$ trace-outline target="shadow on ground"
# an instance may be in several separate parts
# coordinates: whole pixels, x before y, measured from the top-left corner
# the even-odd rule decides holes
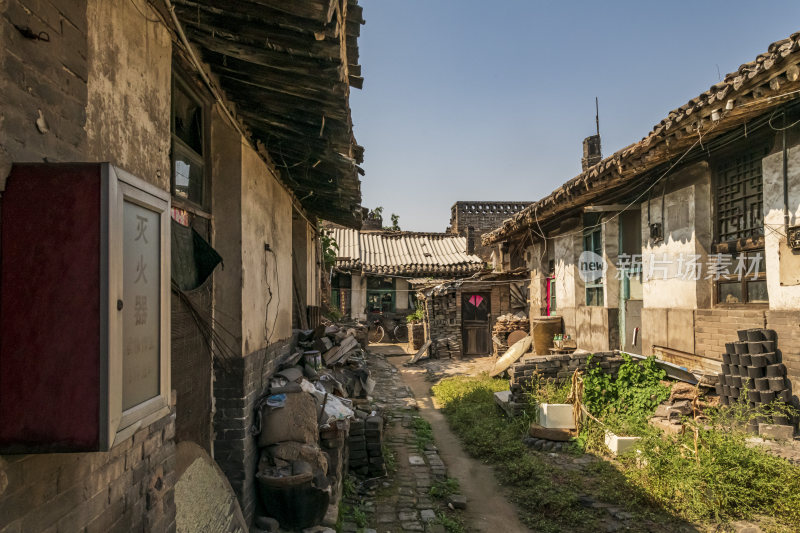
[[[403,380],[413,391],[421,414],[433,427],[435,440],[450,476],[458,479],[461,489],[470,501],[463,520],[469,531],[501,531],[584,532],[609,531],[696,532],[716,529],[686,522],[650,500],[645,492],[632,484],[612,461],[589,454],[540,452],[528,448],[521,441],[528,423],[523,420],[506,418],[494,404],[491,390],[479,388],[468,392],[442,410],[431,394],[431,385],[448,376],[476,376],[492,367],[492,357],[457,360],[424,359],[416,365],[404,366],[409,357],[400,345],[378,345],[369,347],[372,351],[383,354],[399,370]]]

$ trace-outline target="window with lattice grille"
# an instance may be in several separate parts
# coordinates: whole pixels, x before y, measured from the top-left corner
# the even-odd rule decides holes
[[[764,234],[762,159],[767,153],[767,147],[754,150],[738,152],[722,160],[715,168],[717,212],[717,242],[727,242],[745,238],[759,237]]]

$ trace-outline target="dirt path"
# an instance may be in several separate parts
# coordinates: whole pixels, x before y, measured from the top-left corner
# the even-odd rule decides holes
[[[412,371],[402,365],[409,357],[400,347],[387,345],[374,348],[387,356],[387,360],[399,370],[403,380],[411,389],[417,401],[420,415],[431,424],[439,454],[447,466],[449,475],[459,480],[461,491],[468,499],[467,509],[463,512],[463,516],[470,531],[491,532],[523,533],[530,531],[519,521],[517,510],[506,498],[502,489],[497,482],[491,468],[472,458],[463,450],[457,437],[451,430],[443,414],[436,407],[430,393],[431,383],[425,379],[425,374],[418,371]]]

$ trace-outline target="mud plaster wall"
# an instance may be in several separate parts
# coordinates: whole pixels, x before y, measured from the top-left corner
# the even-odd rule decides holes
[[[800,254],[786,247],[784,234],[783,191],[783,163],[782,150],[763,158],[762,162],[765,223],[765,253],[769,299],[769,309],[776,310],[800,309]],[[800,224],[800,146],[794,146],[788,149],[788,169],[790,226]],[[777,146],[781,142],[778,135]]]
[[[646,201],[640,205],[642,216],[642,234],[643,302],[644,308],[696,309],[711,307],[711,281],[703,279],[705,271],[698,281],[691,279],[680,279],[678,270],[681,257],[686,260],[695,255],[699,255],[698,264],[705,265],[712,238],[710,211],[711,198],[710,175],[707,163],[702,162],[677,171],[672,178],[673,184],[677,181],[690,181],[688,185],[669,191],[664,198],[665,210],[662,242],[655,243],[649,238],[648,215],[648,205]],[[650,223],[661,223],[661,196],[654,194],[650,201]]]
[[[241,214],[242,234],[242,307],[243,353],[247,354],[264,348],[275,342],[290,338],[292,333],[291,315],[292,305],[292,205],[290,196],[281,186],[260,156],[248,146],[242,144],[242,210]],[[264,251],[264,243],[269,243],[274,253]]]
[[[129,2],[112,2],[101,0],[90,0],[87,7],[89,55],[88,90],[88,103],[86,109],[86,123],[88,159],[110,162],[165,190],[170,188],[170,163],[171,43],[169,32],[161,22],[150,22]],[[143,4],[142,12],[157,21],[156,15]]]

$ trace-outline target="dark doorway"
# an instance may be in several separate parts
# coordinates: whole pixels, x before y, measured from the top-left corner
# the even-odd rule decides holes
[[[490,303],[490,293],[480,292],[463,292],[462,293],[462,338],[464,355],[486,355],[490,353],[490,331],[489,327]]]

